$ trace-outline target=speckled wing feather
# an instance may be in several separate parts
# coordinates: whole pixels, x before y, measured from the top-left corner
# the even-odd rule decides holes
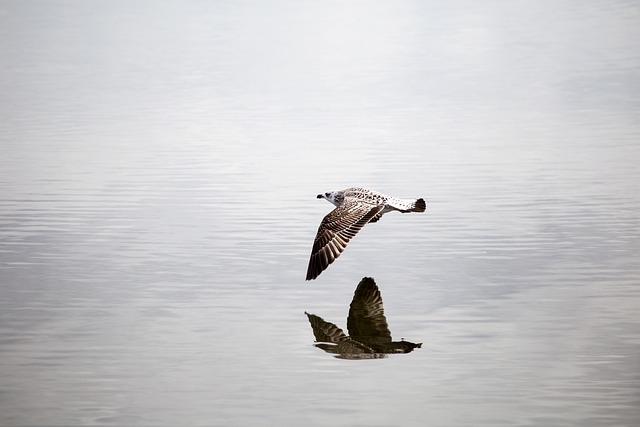
[[[362,227],[379,214],[384,207],[384,204],[367,203],[360,200],[348,200],[325,216],[322,221],[315,238],[307,271],[306,280],[312,280],[319,276],[345,249],[350,240],[359,232]]]

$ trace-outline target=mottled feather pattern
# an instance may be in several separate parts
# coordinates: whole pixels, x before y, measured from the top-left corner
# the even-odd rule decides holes
[[[345,249],[349,242],[370,219],[382,210],[382,206],[370,205],[363,205],[355,203],[344,204],[340,207],[335,209],[324,218],[318,230],[313,246],[307,274],[307,280],[315,279],[326,267],[335,261]]]
[[[334,204],[336,208],[324,217],[319,227],[313,244],[307,272],[306,280],[312,280],[316,278],[342,254],[349,242],[360,230],[366,223],[379,221],[383,214],[395,210],[405,213],[410,212],[424,212],[426,205],[424,199],[406,200],[387,196],[378,192],[359,187],[320,194],[316,198],[323,198]]]

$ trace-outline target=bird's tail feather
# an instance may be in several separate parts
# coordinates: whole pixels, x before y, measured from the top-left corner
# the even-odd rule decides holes
[[[418,198],[413,204],[411,210],[413,212],[425,212],[426,210],[426,203],[424,199],[422,198]]]
[[[413,212],[425,212],[426,208],[426,203],[423,198],[415,199],[407,200],[409,199],[400,199],[390,198],[387,202],[390,206],[399,211],[404,213]]]

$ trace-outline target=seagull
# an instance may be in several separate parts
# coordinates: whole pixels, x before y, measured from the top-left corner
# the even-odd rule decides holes
[[[424,212],[427,204],[423,198],[412,200],[391,197],[369,189],[354,187],[339,191],[332,191],[317,195],[317,199],[326,199],[337,207],[324,217],[318,229],[313,245],[307,271],[306,280],[312,280],[318,277],[345,249],[348,243],[360,230],[365,224],[376,222],[386,213],[392,211],[398,211],[402,213],[415,212]]]
[[[357,286],[350,307],[347,322],[348,336],[344,331],[334,324],[326,321],[319,316],[305,312],[311,325],[316,342],[315,346],[329,353],[337,354],[339,358],[352,359],[361,359],[384,358],[386,354],[395,353],[408,353],[421,347],[422,343],[413,343],[405,340],[393,341],[384,312],[382,296],[373,278],[364,277]]]

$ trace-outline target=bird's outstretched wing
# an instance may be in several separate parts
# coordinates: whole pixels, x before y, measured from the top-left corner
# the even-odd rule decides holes
[[[354,339],[369,345],[380,344],[391,342],[391,335],[386,318],[384,314],[383,302],[380,291],[373,279],[369,277],[364,277],[357,287],[351,304],[347,321],[347,327],[350,336]]]
[[[307,271],[306,280],[312,280],[319,276],[345,249],[350,240],[359,232],[361,228],[382,211],[384,204],[368,203],[353,199],[355,200],[346,200],[323,218],[314,241]]]
[[[317,342],[323,342],[336,343],[347,340],[348,338],[344,332],[339,327],[332,323],[327,321],[316,315],[305,312],[308,318]]]
[[[316,342],[315,346],[320,348],[330,353],[339,354],[359,354],[374,353],[374,350],[364,344],[352,339],[344,334],[342,330],[334,324],[325,320],[318,316],[305,312],[308,318],[314,334]]]

